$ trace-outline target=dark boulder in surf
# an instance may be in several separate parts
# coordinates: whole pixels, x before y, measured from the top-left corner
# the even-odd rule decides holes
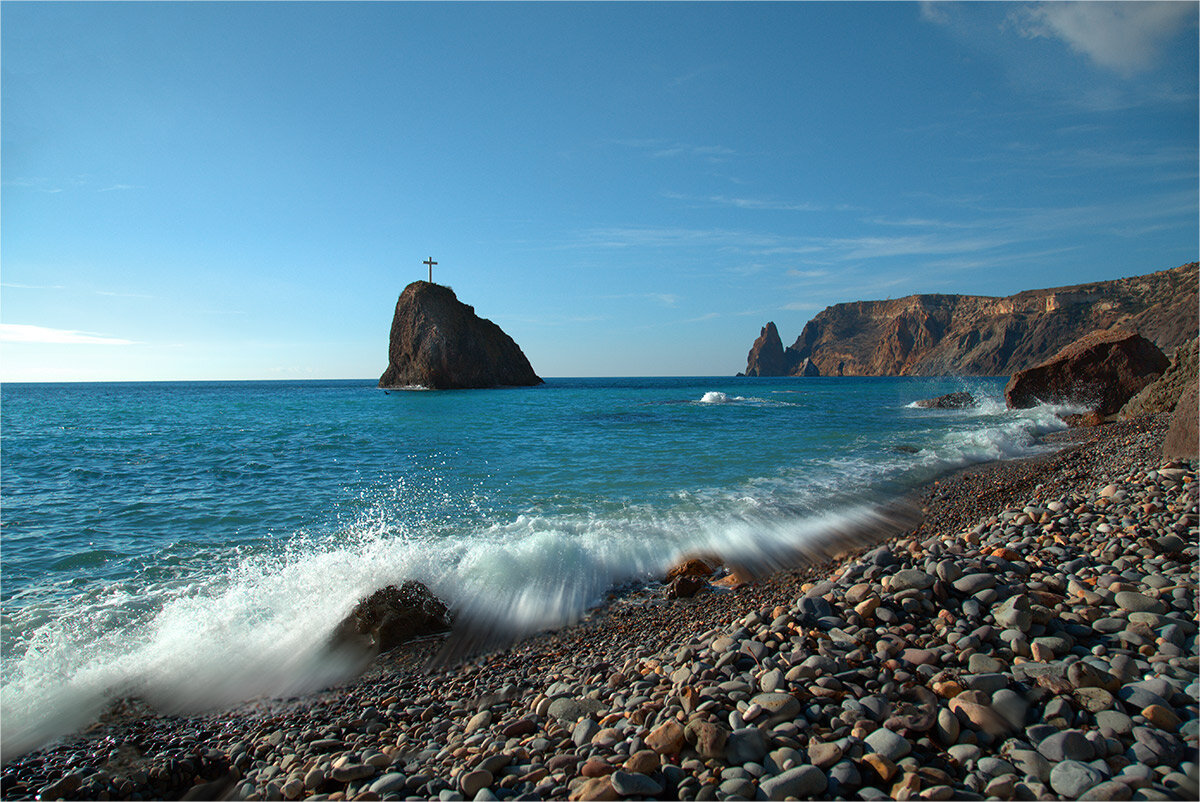
[[[416,281],[404,289],[396,304],[390,335],[388,366],[378,383],[381,388],[425,387],[431,389],[457,389],[539,385],[543,383],[516,342],[492,321],[478,317],[472,307],[460,302],[451,288],[424,281]]]
[[[684,559],[669,569],[666,575],[666,581],[669,582],[680,576],[688,576],[707,577],[712,575],[721,563],[719,558],[707,556],[695,556]]]
[[[451,620],[448,608],[423,583],[409,579],[399,586],[390,585],[376,591],[358,602],[352,611],[335,629],[330,643],[336,647],[356,647],[372,653],[381,653],[420,636],[444,632],[450,628]]]
[[[668,587],[666,594],[666,599],[689,598],[694,596],[706,588],[709,583],[704,577],[692,575],[681,575],[674,578]]]
[[[915,406],[922,408],[943,409],[962,409],[976,407],[978,402],[970,392],[954,392],[934,398],[919,400],[915,402]]]
[[[1082,405],[1105,416],[1117,413],[1128,400],[1164,372],[1169,365],[1168,359],[1153,343],[1133,332],[1109,330],[1093,332],[1065,347],[1050,359],[1036,366],[1013,374],[1005,390],[1005,397],[1008,408],[1029,408],[1041,403],[1065,403]]]

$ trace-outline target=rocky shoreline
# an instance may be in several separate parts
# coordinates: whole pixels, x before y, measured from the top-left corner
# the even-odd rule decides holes
[[[415,642],[384,655],[359,681],[302,699],[265,701],[200,717],[163,716],[132,710],[2,767],[3,798],[154,799],[676,799],[1195,799],[1198,787],[1197,490],[1195,464],[1160,460],[1166,415],[1064,432],[1062,450],[1044,457],[979,466],[940,480],[923,492],[924,522],[914,531],[844,560],[779,573],[737,589],[670,601],[655,587],[616,597],[581,623],[433,674],[420,670],[440,640]]]

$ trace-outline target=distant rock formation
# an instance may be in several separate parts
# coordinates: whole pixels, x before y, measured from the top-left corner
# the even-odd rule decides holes
[[[1009,375],[1042,362],[1078,338],[1095,330],[1123,329],[1137,331],[1169,355],[1198,334],[1197,262],[1178,267],[1142,276],[1065,287],[1026,291],[1005,298],[959,295],[914,295],[888,301],[862,301],[829,306],[809,321],[794,344],[784,349],[782,367],[768,335],[776,329],[770,322],[760,338],[769,357],[765,360],[752,349],[746,375],[795,376],[807,358],[822,376],[907,375]]]
[[[763,376],[781,376],[788,375],[782,342],[774,323],[769,321],[762,329],[760,335],[753,344],[748,355],[745,375],[754,377]]]
[[[471,306],[461,303],[450,288],[425,281],[417,281],[407,286],[398,299],[390,332],[389,363],[379,382],[381,388],[396,388],[418,386],[434,389],[455,389],[537,385],[542,383],[518,345],[492,321],[478,317]]]
[[[1013,374],[1005,389],[1006,404],[1011,408],[1028,408],[1043,402],[1080,404],[1103,415],[1115,414],[1132,397],[1166,370],[1170,363],[1154,344],[1136,333],[1117,331],[1094,331],[1063,349],[1048,361]]]

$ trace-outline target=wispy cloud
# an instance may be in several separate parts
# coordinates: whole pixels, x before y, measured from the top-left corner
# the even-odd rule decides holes
[[[59,193],[63,191],[61,187],[56,183],[43,178],[17,178],[2,182],[4,186],[28,189],[49,194]]]
[[[625,139],[623,140],[611,140],[613,144],[642,151],[653,158],[668,158],[683,157],[702,158],[706,160],[715,162],[736,155],[736,150],[720,145],[702,145],[659,139]]]
[[[4,282],[0,282],[0,287],[22,289],[51,290],[57,290],[66,288],[62,285],[37,285],[18,283]]]
[[[628,294],[607,295],[599,296],[600,298],[608,300],[625,300],[629,299],[644,300],[650,300],[658,302],[665,306],[672,307],[676,306],[678,302],[678,296],[673,294],[665,293],[626,293]]]
[[[1149,69],[1155,64],[1165,42],[1187,26],[1193,24],[1196,17],[1196,7],[1193,2],[1048,2],[1025,6],[1011,13],[1008,19],[1022,35],[1031,38],[1060,39],[1076,52],[1086,56],[1098,66],[1128,75]]]
[[[113,291],[97,290],[95,294],[108,297],[135,298],[144,299],[152,299],[153,296],[145,294],[117,292]]]
[[[696,196],[670,192],[664,192],[663,196],[672,199],[692,203],[731,207],[743,209],[812,212],[827,211],[830,207],[820,204],[805,202],[795,202],[771,199],[740,197],[733,197],[722,195]]]
[[[123,191],[143,188],[133,185],[119,183],[113,185],[98,189],[97,192],[102,192]]]
[[[136,345],[136,341],[87,332],[51,328],[33,325],[17,324],[0,324],[0,341],[18,343],[63,344],[108,345]]]
[[[942,2],[933,2],[930,0],[922,0],[919,4],[920,13],[922,18],[928,21],[941,24],[947,23],[949,19]]]

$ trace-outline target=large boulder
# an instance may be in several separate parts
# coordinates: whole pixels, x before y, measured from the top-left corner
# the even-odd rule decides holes
[[[1169,361],[1153,343],[1135,333],[1120,330],[1094,331],[1065,347],[1050,359],[1031,368],[1014,373],[1004,391],[1008,408],[1027,408],[1042,403],[1078,404],[1108,416],[1118,412],[1128,399],[1154,380],[1168,368]]]
[[[1121,417],[1126,419],[1172,411],[1187,386],[1196,383],[1198,374],[1198,338],[1193,338],[1190,342],[1178,347],[1170,366],[1159,378],[1144,388],[1129,400],[1121,409]]]
[[[471,306],[461,303],[451,288],[424,281],[417,281],[406,287],[397,301],[390,333],[389,363],[378,384],[384,388],[423,387],[431,389],[455,389],[537,385],[542,383],[518,345],[492,321],[478,317]]]
[[[1194,379],[1192,383],[1182,392],[1174,410],[1163,444],[1163,457],[1167,459],[1195,459],[1198,455],[1198,425],[1200,421],[1198,382]]]
[[[761,330],[760,335],[753,344],[749,352],[747,360],[746,376],[761,377],[775,377],[787,375],[787,364],[781,339],[773,322],[768,322]]]
[[[389,585],[374,592],[358,602],[352,611],[336,628],[331,641],[336,646],[351,646],[373,653],[385,652],[400,644],[418,637],[443,632],[449,629],[451,621],[448,609],[423,583],[410,579],[399,586]]]

